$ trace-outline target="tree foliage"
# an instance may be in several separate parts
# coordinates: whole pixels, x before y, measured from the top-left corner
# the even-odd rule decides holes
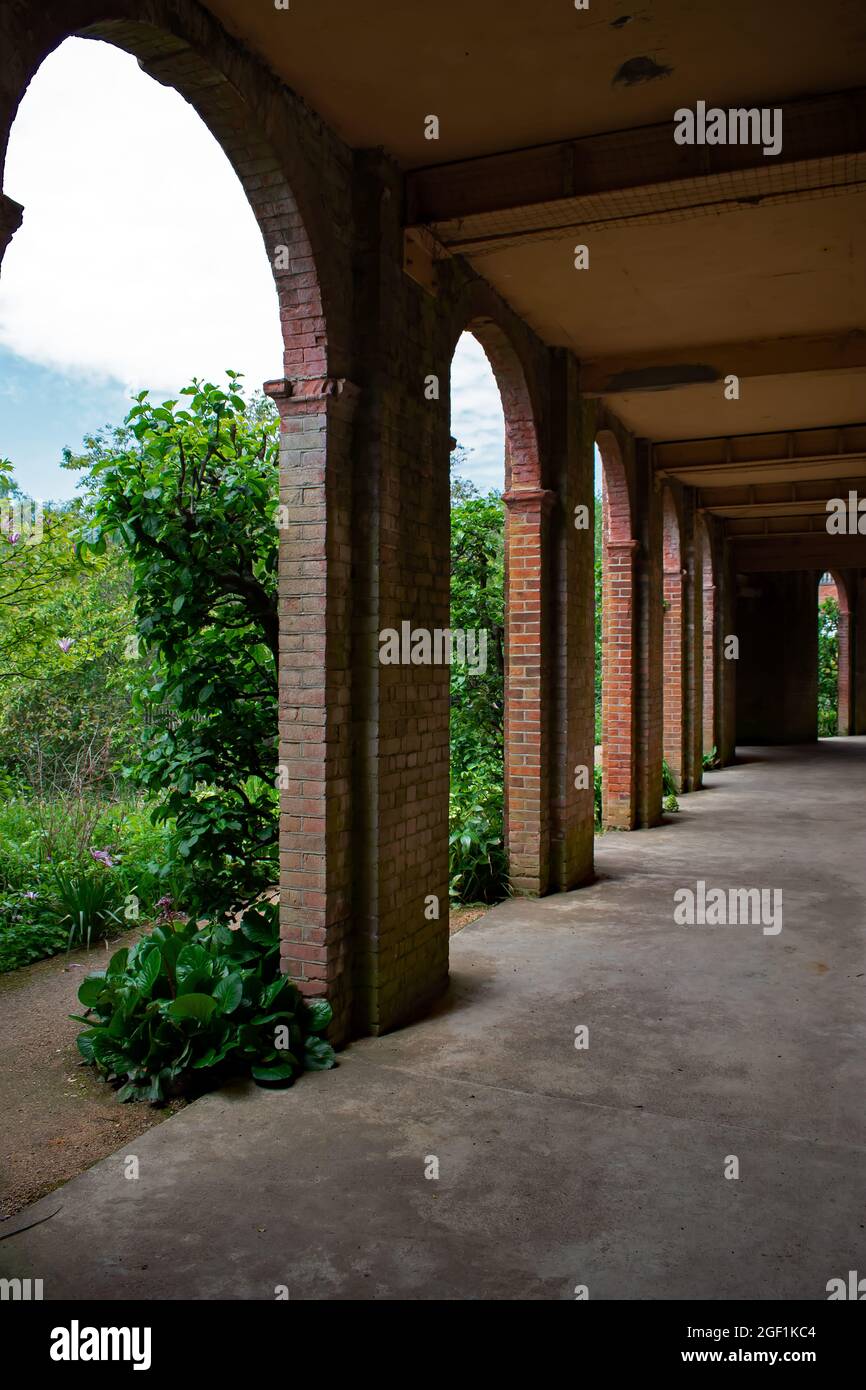
[[[278,421],[268,402],[246,402],[236,374],[230,373],[228,390],[197,381],[179,394],[186,399],[155,404],[143,391],[128,414],[120,448],[98,448],[88,478],[94,497],[92,521],[81,533],[81,554],[101,557],[113,543],[123,546],[131,567],[135,631],[135,706],[143,722],[140,755],[129,775],[155,799],[154,820],[175,820],[179,856],[195,863],[201,901],[209,906],[236,900],[275,877],[278,824],[276,778],[277,746],[277,693]]]

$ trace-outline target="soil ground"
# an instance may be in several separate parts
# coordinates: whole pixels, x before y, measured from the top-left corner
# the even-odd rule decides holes
[[[86,973],[102,968],[119,944],[118,940],[57,956],[0,976],[0,1116],[0,1235],[3,1222],[29,1203],[46,1194],[181,1108],[179,1101],[160,1109],[144,1104],[120,1104],[113,1089],[83,1064],[74,1041],[82,1027],[68,1016],[83,1011],[77,1000],[77,991]]]

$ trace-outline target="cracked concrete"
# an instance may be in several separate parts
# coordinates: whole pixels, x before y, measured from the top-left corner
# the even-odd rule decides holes
[[[0,1243],[2,1274],[43,1278],[46,1299],[273,1298],[276,1285],[287,1285],[292,1299],[569,1299],[585,1283],[592,1299],[825,1299],[827,1280],[864,1267],[866,1144],[863,1110],[866,862],[862,817],[866,738],[745,751],[742,764],[707,776],[707,790],[681,798],[682,812],[652,831],[606,835],[597,844],[598,881],[587,889],[538,901],[513,899],[464,929],[452,940],[452,988],[435,1015],[408,1029],[351,1046],[334,1072],[307,1077],[287,1093],[237,1087],[201,1099],[15,1218],[22,1226],[63,1205],[52,1220]],[[784,929],[770,938],[756,926],[675,927],[672,894],[699,878],[715,886],[778,886],[784,891]],[[139,1181],[122,1176],[127,1151],[140,1158]],[[589,1028],[589,1049],[575,1050],[574,1029]],[[739,1180],[722,1176],[729,1155],[739,1158]],[[438,1158],[439,1180],[423,1176],[430,1156]]]

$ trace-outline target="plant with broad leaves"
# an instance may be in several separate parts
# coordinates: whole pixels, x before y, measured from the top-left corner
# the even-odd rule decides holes
[[[87,976],[77,995],[88,1014],[72,1017],[87,1025],[76,1041],[81,1055],[118,1088],[118,1099],[160,1103],[198,1079],[213,1083],[231,1072],[251,1075],[260,1084],[287,1084],[304,1070],[321,1070],[334,1066],[334,1050],[322,1036],[333,1015],[325,1000],[304,1000],[288,977],[280,973],[278,906],[266,903],[245,911],[237,930],[220,921],[201,925],[193,921],[160,925],[129,949],[124,947],[113,955],[105,971]]]

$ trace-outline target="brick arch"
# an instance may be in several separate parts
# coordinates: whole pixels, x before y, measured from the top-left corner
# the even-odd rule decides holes
[[[22,0],[8,22],[14,25],[15,63],[5,65],[0,92],[0,172],[2,176],[11,127],[27,87],[45,59],[70,36],[101,40],[132,54],[150,77],[178,91],[196,110],[232,164],[259,225],[277,289],[284,344],[284,375],[301,379],[323,378],[330,369],[325,307],[329,299],[327,246],[330,238],[312,168],[303,152],[302,131],[290,131],[284,115],[295,100],[284,88],[278,101],[276,80],[238,48],[200,6],[183,0],[67,0],[61,16],[46,12],[50,7]],[[24,211],[4,194],[0,203],[0,259]],[[0,27],[0,41],[8,54],[14,39],[6,40]],[[289,264],[276,266],[277,246],[289,249],[278,257]]]
[[[276,283],[284,348],[284,376],[266,386],[281,414],[280,493],[292,520],[280,533],[279,574],[279,761],[288,785],[281,793],[281,929],[283,965],[306,995],[328,994],[335,1009],[335,1034],[345,1034],[351,1003],[351,960],[345,947],[352,888],[350,788],[352,775],[349,673],[340,645],[351,626],[351,564],[341,558],[350,552],[352,525],[350,488],[353,414],[359,392],[347,377],[352,360],[350,251],[344,229],[351,224],[351,155],[318,118],[193,0],[64,0],[63,6],[20,0],[0,10],[0,147],[3,169],[11,124],[27,86],[45,58],[69,36],[102,39],[134,55],[149,75],[179,91],[195,108],[232,163],[258,221]],[[0,194],[0,254],[21,222],[22,208]],[[277,246],[288,248],[279,267],[274,263]]]
[[[548,885],[550,828],[548,726],[545,715],[549,664],[546,623],[546,547],[552,494],[542,486],[542,453],[539,442],[539,415],[528,372],[509,333],[496,297],[481,282],[470,285],[449,325],[450,363],[461,332],[470,332],[484,348],[499,390],[505,424],[505,607],[504,832],[512,885],[520,891],[543,892]]]
[[[663,591],[665,607],[663,617],[663,750],[678,790],[683,788],[685,771],[688,765],[687,722],[686,600],[681,517],[677,500],[669,486],[665,483],[662,494],[663,558]]]
[[[627,475],[618,441],[612,430],[601,429],[595,438],[602,464],[602,820],[606,827],[630,829],[636,825],[636,775],[635,754],[636,700],[635,675],[636,558],[638,546],[632,531],[632,512]]]

